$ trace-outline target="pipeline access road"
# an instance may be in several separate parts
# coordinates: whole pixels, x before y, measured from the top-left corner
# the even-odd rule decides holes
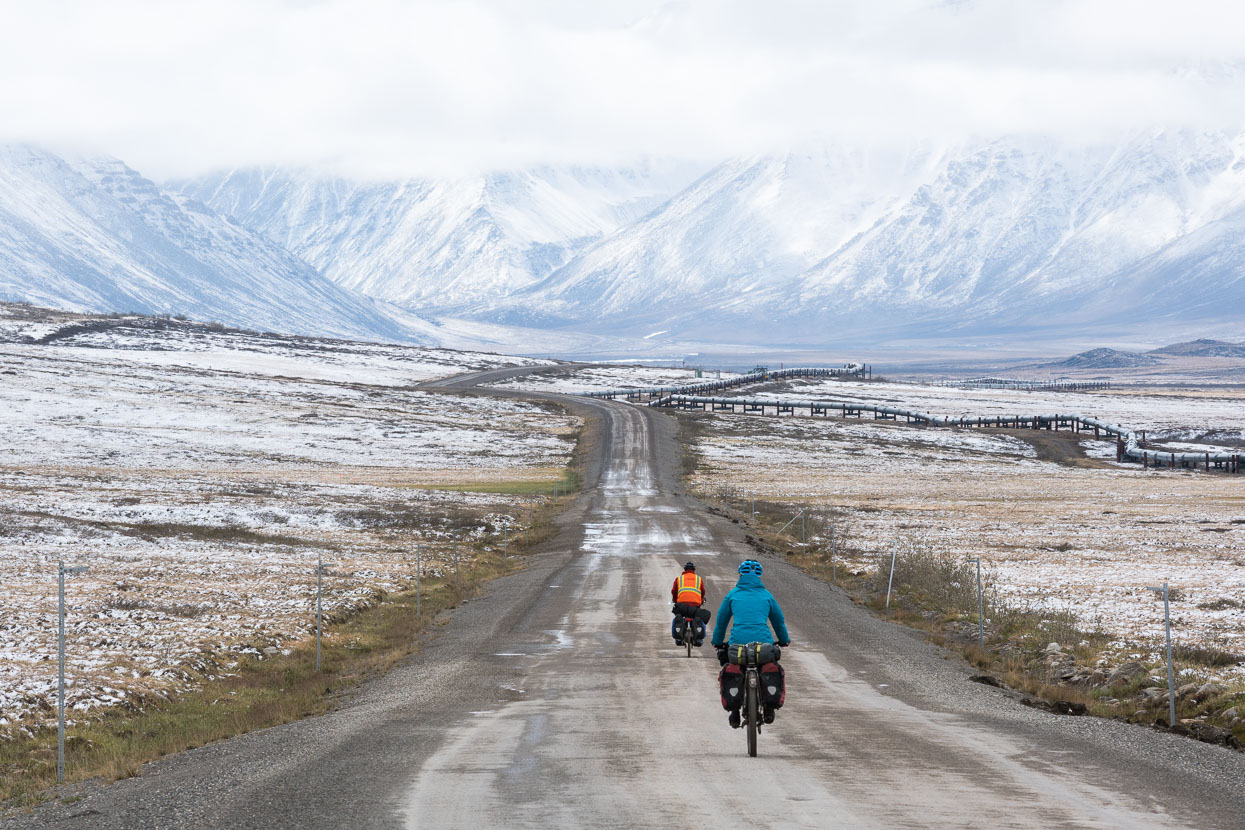
[[[776,560],[764,559],[765,581],[785,609],[794,644],[782,657],[788,678],[788,703],[761,736],[759,758],[747,757],[743,730],[731,730],[717,697],[717,661],[707,646],[690,658],[669,639],[669,588],[683,561],[693,560],[706,580],[712,609],[734,582],[737,563],[751,554],[741,529],[681,492],[677,420],[662,411],[611,401],[565,397],[595,430],[582,493],[560,518],[558,535],[522,571],[494,581],[486,595],[459,608],[426,647],[329,714],[224,741],[149,765],[137,777],[97,788],[72,804],[51,803],[13,821],[11,826],[49,828],[462,828],[756,828],[1241,828],[1245,809],[1245,754],[1104,719],[1055,715],[1020,705],[1000,690],[969,682],[970,668],[913,632],[860,610],[840,591]]]

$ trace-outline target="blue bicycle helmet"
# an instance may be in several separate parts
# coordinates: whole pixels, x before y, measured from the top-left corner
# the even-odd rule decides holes
[[[753,559],[749,559],[743,561],[739,566],[738,571],[740,575],[752,573],[759,576],[763,574],[762,564],[758,561]]]

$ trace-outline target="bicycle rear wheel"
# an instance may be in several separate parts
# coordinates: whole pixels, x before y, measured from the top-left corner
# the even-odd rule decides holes
[[[750,672],[748,678],[745,707],[746,711],[746,725],[748,752],[750,757],[757,757],[757,742],[759,715],[758,699],[757,676],[755,672]]]
[[[687,653],[687,657],[690,658],[692,655],[692,642],[691,636],[685,635],[685,641]]]

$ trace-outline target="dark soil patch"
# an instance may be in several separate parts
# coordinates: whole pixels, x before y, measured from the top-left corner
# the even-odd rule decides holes
[[[1113,465],[1105,461],[1088,457],[1078,438],[1073,434],[1051,430],[1004,429],[996,431],[1018,438],[1033,446],[1039,460],[1051,462],[1065,466],[1096,469],[1111,468]]]

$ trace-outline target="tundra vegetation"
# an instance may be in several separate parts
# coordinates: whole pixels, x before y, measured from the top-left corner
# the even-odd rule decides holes
[[[581,424],[557,409],[512,400],[444,394],[417,388],[427,378],[526,362],[504,356],[272,336],[151,318],[66,318],[30,310],[0,322],[0,597],[0,801],[18,806],[42,797],[55,780],[57,561],[90,568],[67,579],[67,775],[72,780],[133,774],[143,762],[169,752],[324,710],[347,688],[419,647],[419,634],[443,611],[474,595],[482,584],[551,532],[550,515],[577,483],[571,466]],[[316,567],[325,561],[323,672],[314,672]]]

